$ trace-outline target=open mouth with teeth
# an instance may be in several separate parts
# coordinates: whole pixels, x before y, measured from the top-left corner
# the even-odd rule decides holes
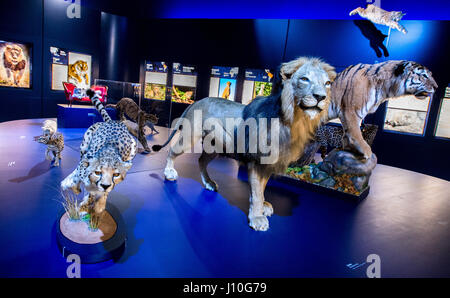
[[[414,94],[416,98],[417,98],[421,100],[425,99],[430,96],[432,95],[430,93],[425,91],[422,91]]]

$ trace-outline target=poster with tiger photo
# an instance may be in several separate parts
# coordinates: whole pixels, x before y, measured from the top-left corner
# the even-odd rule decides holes
[[[73,83],[78,89],[86,89],[90,88],[91,82],[92,56],[90,55],[67,51],[67,50],[55,47],[50,47],[51,59],[51,90],[64,90],[63,82]]]
[[[0,86],[20,88],[31,88],[31,45],[0,40]]]

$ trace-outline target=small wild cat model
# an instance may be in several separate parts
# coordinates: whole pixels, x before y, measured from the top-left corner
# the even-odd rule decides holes
[[[53,166],[59,166],[59,162],[61,159],[61,153],[64,148],[64,139],[63,135],[59,132],[57,132],[57,123],[52,120],[45,120],[42,128],[43,132],[42,136],[37,136],[34,140],[40,143],[47,145],[46,154],[46,160],[53,160]],[[53,157],[49,154],[52,153]]]
[[[352,15],[359,14],[362,18],[366,18],[376,24],[385,25],[391,28],[396,29],[406,35],[407,31],[399,22],[406,13],[399,11],[392,11],[390,12],[382,9],[372,4],[368,4],[366,9],[359,7],[351,11],[348,15]]]
[[[158,121],[158,117],[155,115],[147,113],[140,109],[138,105],[130,98],[123,98],[116,104],[108,104],[107,107],[114,107],[117,111],[119,120],[123,122],[126,120],[125,115],[138,124],[138,128],[137,131],[131,130],[129,131],[137,138],[144,148],[145,152],[151,152],[151,150],[148,146],[144,131],[144,128],[146,124],[149,126],[152,132],[159,133],[154,126]]]

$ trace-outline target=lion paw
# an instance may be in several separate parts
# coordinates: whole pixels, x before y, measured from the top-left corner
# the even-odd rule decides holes
[[[264,201],[264,208],[263,215],[269,217],[272,215],[273,215],[273,208],[271,204],[272,203],[270,203],[266,201]]]
[[[164,173],[166,179],[170,181],[174,181],[178,179],[178,175],[177,171],[173,168],[165,168]]]
[[[255,216],[257,217],[253,217],[249,218],[249,223],[250,227],[254,229],[256,231],[267,231],[269,227],[269,222],[266,216]]]

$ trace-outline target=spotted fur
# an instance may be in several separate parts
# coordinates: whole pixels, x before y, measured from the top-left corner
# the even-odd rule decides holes
[[[404,34],[408,33],[407,32],[406,28],[399,23],[399,22],[405,14],[400,11],[387,11],[380,8],[372,4],[368,4],[366,9],[359,7],[351,11],[348,15],[353,15],[358,14],[362,17],[367,19],[377,24],[385,25],[391,28],[396,29]]]
[[[136,136],[144,148],[145,151],[150,152],[151,150],[148,145],[145,135],[144,130],[145,125],[149,126],[153,132],[159,133],[154,126],[158,121],[158,117],[155,115],[147,113],[140,109],[138,105],[130,98],[123,98],[116,104],[108,104],[107,107],[112,107],[116,109],[120,120],[122,122],[126,120],[125,115],[138,124],[138,129],[137,133],[133,130],[129,131]]]
[[[91,213],[100,214],[105,209],[107,196],[112,189],[125,178],[127,171],[132,167],[132,160],[135,156],[137,149],[136,142],[123,123],[116,121],[112,121],[99,99],[100,94],[88,89],[88,94],[97,110],[99,111],[105,122],[99,122],[89,127],[84,135],[80,150],[81,156],[80,161],[76,169],[60,183],[63,190],[70,189],[77,194],[81,191],[80,185],[83,184],[87,192],[81,206],[85,206],[89,202],[95,202],[89,209]]]
[[[321,157],[324,158],[326,155],[328,147],[337,148],[342,148],[342,140],[344,135],[344,131],[342,126],[327,125],[322,125],[317,129],[315,137],[315,142],[319,142],[320,146]],[[371,146],[377,133],[378,127],[377,125],[363,124],[362,135],[365,141]]]
[[[55,121],[51,120],[45,120],[43,128],[42,126],[43,131],[42,135],[35,138],[37,142],[47,145],[46,154],[46,160],[53,160],[53,166],[59,166],[61,158],[61,153],[64,148],[64,139],[63,135],[59,132],[57,132],[57,125]],[[51,155],[52,152],[53,158]]]

